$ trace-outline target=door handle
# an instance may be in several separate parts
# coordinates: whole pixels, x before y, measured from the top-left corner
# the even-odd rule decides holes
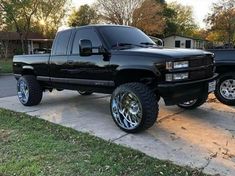
[[[67,64],[72,65],[74,64],[74,61],[72,60],[67,60]]]

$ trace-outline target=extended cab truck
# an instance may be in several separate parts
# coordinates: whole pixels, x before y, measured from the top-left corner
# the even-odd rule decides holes
[[[153,125],[158,115],[158,102],[161,96],[164,100],[166,105],[173,105],[178,104],[180,107],[190,109],[195,108],[203,104],[206,100],[210,92],[214,91],[216,84],[214,70],[214,56],[212,53],[199,50],[189,50],[167,49],[160,48],[146,35],[138,29],[132,27],[111,25],[92,25],[58,32],[54,41],[51,54],[49,55],[31,55],[15,56],[13,62],[13,67],[15,76],[18,81],[17,84],[18,96],[21,103],[26,106],[31,106],[39,104],[42,98],[42,94],[44,90],[50,90],[54,89],[61,90],[65,89],[76,90],[82,95],[89,95],[95,92],[112,94],[110,102],[110,110],[114,121],[122,130],[132,133],[147,129]]]
[[[235,105],[235,51],[234,49],[228,50],[230,49],[218,49],[216,50],[209,50],[214,53],[215,53],[215,57],[216,73],[220,74],[219,75],[219,80],[218,78],[215,94],[216,96],[219,101],[227,105]]]

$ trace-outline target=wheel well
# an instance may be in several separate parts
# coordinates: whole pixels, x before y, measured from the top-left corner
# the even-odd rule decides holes
[[[134,82],[142,82],[147,84],[148,83],[154,83],[152,82],[156,81],[156,76],[153,72],[148,70],[132,69],[126,69],[118,72],[115,79],[115,85],[118,86],[125,83]]]
[[[22,71],[22,75],[35,75],[34,71],[31,69],[23,69]]]
[[[224,73],[231,72],[235,72],[235,66],[233,65],[229,65],[231,66],[227,65],[225,66],[217,66],[216,69],[216,73]]]

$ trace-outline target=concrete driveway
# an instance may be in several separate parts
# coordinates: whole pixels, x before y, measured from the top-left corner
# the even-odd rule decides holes
[[[41,104],[34,107],[25,107],[20,104],[16,96],[4,98],[0,98],[0,107],[26,113],[50,121],[54,123],[73,128],[79,131],[86,132],[110,141],[139,150],[151,156],[159,159],[168,160],[180,165],[185,165],[202,170],[203,172],[211,174],[230,175],[235,176],[235,107],[228,107],[217,102],[212,98],[203,106],[197,110],[189,111],[185,111],[175,106],[171,107],[167,107],[160,103],[160,114],[157,123],[150,129],[145,132],[138,134],[127,134],[119,129],[114,123],[111,118],[109,110],[109,96],[102,94],[95,94],[87,97],[81,96],[76,92],[68,91],[58,92],[56,91],[52,93],[45,93]]]
[[[16,95],[16,80],[12,74],[1,74],[0,72],[0,98],[5,97]]]

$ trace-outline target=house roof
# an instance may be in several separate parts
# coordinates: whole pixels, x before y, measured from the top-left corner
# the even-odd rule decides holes
[[[20,40],[20,35],[16,32],[6,32],[0,31],[0,40]],[[28,40],[41,39],[46,39],[44,36],[38,33],[36,33],[30,32],[28,35]],[[23,38],[25,35],[25,33],[23,33]]]
[[[163,39],[165,39],[166,38],[178,36],[179,37],[188,38],[189,39],[196,40],[207,41],[204,39],[193,37],[192,37],[181,35],[176,34],[172,34],[167,36]]]

